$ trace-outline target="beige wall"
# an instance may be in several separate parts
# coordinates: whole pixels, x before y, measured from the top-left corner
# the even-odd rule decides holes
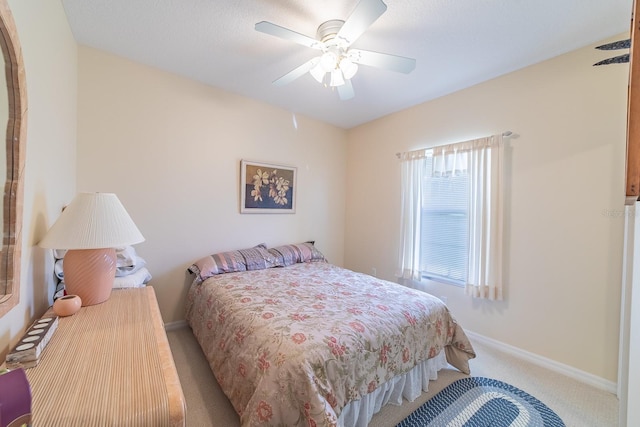
[[[506,260],[506,299],[502,302],[488,302],[469,299],[459,287],[432,283],[425,288],[438,296],[446,296],[453,312],[464,328],[611,381],[616,381],[623,233],[624,169],[628,65],[591,66],[608,55],[590,46],[359,127],[349,132],[345,267],[369,273],[376,267],[379,277],[394,280],[398,249],[400,166],[394,153],[440,144],[465,140],[510,130],[518,136],[510,141],[508,152],[505,238]]]
[[[28,113],[27,147],[25,171],[25,187],[22,243],[23,249],[19,304],[0,319],[0,362],[4,355],[21,336],[32,321],[42,315],[51,302],[53,291],[53,276],[44,272],[51,272],[51,259],[45,251],[35,246],[58,215],[61,207],[75,192],[76,111],[77,95],[77,46],[69,29],[61,2],[42,0],[9,0],[22,46],[27,83]]]
[[[214,252],[248,247],[263,242],[271,246],[313,239],[318,247],[333,263],[343,263],[346,159],[346,134],[343,130],[298,116],[296,129],[290,112],[163,72],[87,47],[79,47],[78,191],[103,191],[116,193],[146,238],[145,242],[136,246],[138,254],[147,260],[165,323],[184,319],[185,270],[193,261]],[[239,168],[241,159],[290,165],[298,168],[297,210],[296,214],[276,214],[248,215],[239,213]]]
[[[11,0],[26,63],[29,104],[28,146],[26,171],[21,298],[20,304],[0,319],[0,352],[4,352],[49,305],[52,291],[50,255],[34,246],[76,191],[115,191],[148,240],[135,248],[147,259],[166,323],[183,318],[185,268],[197,257],[216,251],[244,247],[264,241],[271,245],[313,238],[332,262],[368,273],[376,267],[378,276],[393,280],[397,255],[399,165],[394,153],[509,130],[520,136],[511,142],[508,176],[506,301],[497,303],[470,300],[456,287],[432,284],[427,288],[435,294],[447,296],[452,309],[465,328],[615,382],[622,250],[622,224],[627,66],[590,67],[604,55],[589,47],[416,107],[346,132],[299,116],[297,131],[289,112],[148,68],[89,48],[76,48],[60,2]],[[239,215],[238,210],[239,161],[243,158],[294,165],[299,168],[298,212],[294,215]],[[79,124],[76,155],[76,117]]]

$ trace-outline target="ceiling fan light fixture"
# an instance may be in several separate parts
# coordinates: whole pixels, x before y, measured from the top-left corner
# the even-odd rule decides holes
[[[325,76],[326,72],[323,68],[320,62],[317,65],[312,68],[309,72],[314,78],[316,80],[320,83],[322,84],[324,81]]]
[[[342,71],[339,68],[332,71],[331,74],[330,86],[332,87],[341,86],[345,84],[345,82]]]
[[[333,52],[327,51],[321,57],[319,65],[320,65],[325,72],[331,72],[336,69],[338,61],[336,56]]]
[[[340,61],[339,67],[342,71],[345,79],[349,80],[350,79],[355,75],[358,70],[358,65],[347,58],[345,58]]]

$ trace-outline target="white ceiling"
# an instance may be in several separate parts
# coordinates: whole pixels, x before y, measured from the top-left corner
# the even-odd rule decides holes
[[[315,50],[253,30],[255,23],[265,20],[314,38],[318,24],[331,19],[346,19],[359,0],[304,1],[300,0],[62,0],[72,31],[77,42],[258,100],[344,128],[349,128],[587,45],[629,30],[633,0],[385,0],[388,10],[354,43],[353,47],[415,58],[417,62],[415,70],[409,75],[363,66],[352,80],[356,97],[347,101],[340,101],[336,92],[319,84],[308,73],[285,87],[275,87],[270,83],[318,54]],[[613,55],[603,51],[603,59]]]

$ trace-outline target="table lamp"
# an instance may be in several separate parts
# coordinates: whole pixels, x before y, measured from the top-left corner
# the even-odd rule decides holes
[[[43,248],[67,250],[63,260],[63,274],[66,293],[78,295],[81,299],[83,306],[99,304],[107,300],[110,296],[114,281],[116,268],[116,248],[136,244],[145,240],[129,215],[115,194],[109,193],[79,193],[63,211],[58,219],[49,230],[39,244]]]

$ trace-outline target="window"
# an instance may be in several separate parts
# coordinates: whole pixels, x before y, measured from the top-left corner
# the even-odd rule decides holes
[[[426,170],[424,176],[420,229],[421,252],[420,259],[420,269],[422,277],[449,282],[463,286],[466,284],[469,247],[469,175],[466,171],[453,174],[434,174],[434,164],[432,155],[426,158]]]
[[[402,161],[402,183],[401,236],[397,276],[418,281],[427,278],[464,286],[467,293],[475,297],[494,299],[502,299],[502,275],[503,147],[501,134],[488,137],[434,148],[403,153],[400,157]]]

